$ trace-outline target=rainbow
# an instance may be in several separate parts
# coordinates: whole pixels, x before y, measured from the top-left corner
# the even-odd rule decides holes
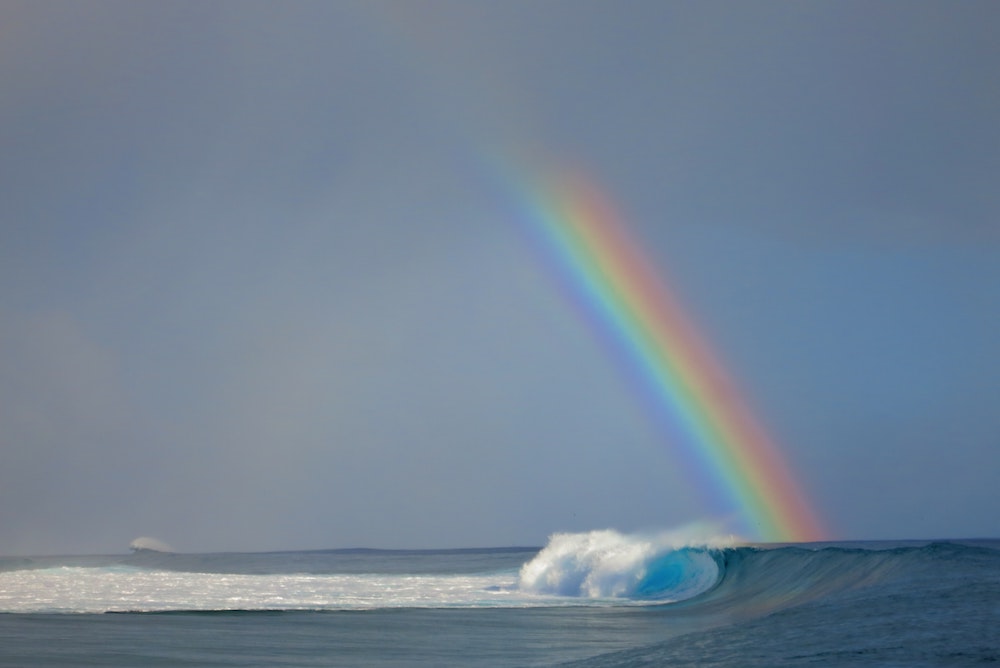
[[[810,541],[824,538],[824,528],[792,476],[778,449],[755,419],[719,363],[614,212],[607,198],[589,181],[577,175],[562,178],[531,195],[527,217],[574,294],[640,380],[649,401],[671,427],[672,440],[680,437],[687,455],[713,483],[732,511],[738,514],[742,527],[757,539],[772,541]]]

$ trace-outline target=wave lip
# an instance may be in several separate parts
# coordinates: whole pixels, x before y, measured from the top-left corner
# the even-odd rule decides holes
[[[626,598],[673,602],[691,598],[712,588],[719,582],[722,572],[718,562],[707,546],[684,545],[675,535],[662,534],[657,536],[627,535],[611,530],[552,535],[548,544],[534,559],[523,566],[519,576],[519,589],[532,593],[587,598]]]

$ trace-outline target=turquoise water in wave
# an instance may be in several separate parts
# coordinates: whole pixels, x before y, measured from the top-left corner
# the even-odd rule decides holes
[[[576,666],[969,665],[1000,661],[1000,540],[824,544],[742,547],[680,545],[667,538],[596,532],[556,536],[547,547],[424,551],[345,550],[238,554],[176,554],[148,551],[125,555],[74,557],[0,557],[0,665],[211,666]]]

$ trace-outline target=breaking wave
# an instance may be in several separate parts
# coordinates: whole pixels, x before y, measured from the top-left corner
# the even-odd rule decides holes
[[[541,594],[590,598],[616,598],[645,599],[666,602],[685,600],[713,588],[720,580],[723,571],[718,560],[718,550],[709,546],[709,540],[697,544],[676,533],[626,535],[610,529],[585,533],[553,535],[548,544],[535,558],[523,566],[519,575],[520,590]]]

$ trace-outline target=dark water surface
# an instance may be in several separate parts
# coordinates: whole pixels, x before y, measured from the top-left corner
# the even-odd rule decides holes
[[[0,558],[0,665],[205,666],[524,666],[565,664],[574,666],[919,665],[978,665],[1000,662],[1000,540],[701,548],[669,546],[650,539],[618,537],[618,543],[595,541],[592,536],[575,551],[525,548],[427,551],[362,550],[241,554],[184,555],[148,552],[104,557]]]

